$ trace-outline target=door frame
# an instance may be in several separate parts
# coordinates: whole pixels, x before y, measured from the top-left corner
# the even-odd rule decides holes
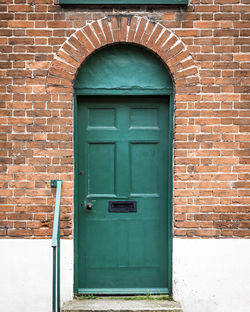
[[[104,94],[98,94],[103,96],[115,96],[119,95],[125,97],[130,95],[142,97],[143,96],[160,96],[169,97],[169,131],[167,139],[168,144],[167,155],[167,165],[169,169],[167,178],[169,183],[166,191],[167,193],[168,205],[171,209],[167,209],[167,214],[168,220],[167,224],[168,262],[168,294],[172,295],[172,264],[173,234],[173,154],[174,120],[174,92],[169,90],[164,91],[154,90],[150,90],[140,90],[138,93],[137,90],[131,90],[128,92],[114,90],[107,90]],[[78,246],[78,211],[77,207],[78,189],[77,185],[78,181],[77,177],[78,175],[78,161],[77,157],[78,153],[78,149],[77,142],[78,144],[77,125],[78,107],[77,96],[95,96],[100,92],[90,94],[89,90],[87,91],[82,90],[75,90],[74,97],[74,105],[73,109],[74,123],[73,131],[74,135],[74,183],[74,224],[73,228],[74,252],[74,283],[73,285],[74,295],[78,295],[78,257],[79,253]]]
[[[73,131],[74,143],[74,228],[73,232],[74,244],[74,293],[77,294],[79,290],[78,273],[78,258],[79,254],[78,245],[79,240],[78,235],[78,211],[77,207],[78,189],[78,158],[77,160],[78,150],[77,123],[78,109],[77,96],[128,96],[161,96],[168,97],[169,113],[168,117],[169,121],[169,131],[166,137],[167,151],[167,158],[166,163],[169,169],[167,175],[168,183],[166,191],[167,197],[167,237],[166,241],[168,245],[167,268],[168,278],[167,282],[168,286],[167,293],[172,294],[172,258],[173,198],[173,132],[174,98],[174,87],[173,80],[163,61],[153,52],[141,45],[135,45],[127,43],[116,43],[118,44],[105,46],[104,49],[97,49],[88,57],[85,64],[80,67],[74,85],[74,127]]]

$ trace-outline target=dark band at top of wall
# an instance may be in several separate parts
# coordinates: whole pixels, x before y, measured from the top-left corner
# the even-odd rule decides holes
[[[188,0],[59,0],[59,4],[64,5],[64,4],[71,5],[69,4],[75,5],[73,4],[80,5],[78,4],[84,5],[84,4],[88,5],[89,4],[98,5],[113,4],[111,5],[120,4],[128,4],[133,5],[148,4],[148,5],[152,4],[171,5],[186,5],[188,4]]]

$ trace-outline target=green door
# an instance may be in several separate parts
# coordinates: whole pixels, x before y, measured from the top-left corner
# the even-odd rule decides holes
[[[78,250],[77,269],[78,293],[118,294],[123,293],[169,293],[169,255],[168,222],[169,209],[167,196],[169,164],[167,157],[168,153],[169,109],[168,97],[133,97],[129,96],[97,97],[78,96],[77,111],[77,180]]]

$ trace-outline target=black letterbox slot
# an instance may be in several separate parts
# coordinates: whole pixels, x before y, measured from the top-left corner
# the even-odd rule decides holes
[[[108,210],[110,212],[136,212],[137,210],[137,202],[135,201],[109,201],[109,205]]]

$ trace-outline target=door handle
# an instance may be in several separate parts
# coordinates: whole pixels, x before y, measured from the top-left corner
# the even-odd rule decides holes
[[[93,204],[91,203],[87,203],[86,205],[86,209],[89,211],[92,210]]]

